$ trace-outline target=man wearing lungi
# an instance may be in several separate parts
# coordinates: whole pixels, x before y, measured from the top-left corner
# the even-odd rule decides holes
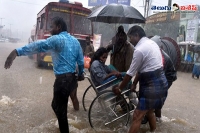
[[[166,99],[167,95],[168,85],[167,80],[165,76],[163,71],[162,58],[161,52],[159,46],[153,41],[146,37],[146,35],[143,29],[139,26],[134,26],[128,30],[128,36],[131,43],[135,46],[135,50],[133,56],[132,62],[129,69],[126,74],[126,75],[121,83],[118,87],[112,89],[115,94],[120,94],[122,89],[125,87],[132,78],[134,76],[137,74],[136,79],[138,79],[139,83],[139,102],[133,114],[133,121],[131,126],[129,130],[129,133],[137,133],[139,130],[141,123],[145,113],[149,121],[150,129],[151,132],[155,131],[156,127],[156,119],[154,114],[154,110],[157,109],[161,109]],[[137,84],[134,79],[133,86]],[[131,90],[134,91],[136,90]]]

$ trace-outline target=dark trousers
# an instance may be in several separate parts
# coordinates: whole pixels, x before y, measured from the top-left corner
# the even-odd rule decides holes
[[[54,84],[54,91],[52,103],[52,107],[57,117],[60,131],[62,133],[69,133],[68,119],[67,116],[68,98],[70,94],[77,86],[77,80],[75,76],[75,74],[71,74],[67,75],[58,77],[57,76]]]

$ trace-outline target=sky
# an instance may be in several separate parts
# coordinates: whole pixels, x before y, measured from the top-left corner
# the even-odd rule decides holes
[[[60,0],[0,0],[0,25],[4,25],[4,29],[11,29],[13,35],[16,36],[24,38],[28,38],[30,36],[30,32],[36,22],[36,18],[37,14],[44,6],[50,2],[56,2]],[[178,3],[176,4],[180,5],[199,4],[200,6],[200,0],[172,0],[172,4],[174,3]],[[131,5],[141,12],[141,14],[144,14],[143,0],[131,0]],[[160,6],[164,6],[168,5],[168,0],[153,0],[152,3],[152,5]],[[73,1],[81,2],[83,2],[82,3],[84,7],[88,7],[88,0],[75,0]]]

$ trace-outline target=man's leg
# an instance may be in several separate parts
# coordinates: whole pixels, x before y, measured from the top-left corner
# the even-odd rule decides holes
[[[151,133],[152,132],[154,132],[156,128],[156,119],[154,114],[154,110],[153,109],[148,111],[146,116],[147,116],[149,123]]]
[[[161,109],[156,109],[155,112],[155,116],[159,118],[161,118]]]
[[[198,70],[197,74],[198,72],[197,76],[197,79],[199,79],[200,73],[200,66],[198,66],[197,72]]]
[[[155,109],[154,113],[155,111],[155,116],[159,118],[161,118],[161,109]],[[173,82],[168,82],[168,89],[171,87],[172,83]]]
[[[143,111],[136,109],[133,114],[133,121],[128,133],[137,133],[139,130],[141,123],[142,120],[144,116],[147,112],[148,111]]]
[[[173,82],[168,82],[168,90],[170,88]]]
[[[62,133],[69,133],[68,121],[67,116],[67,106],[69,94],[68,97],[64,99],[62,98],[58,95],[54,94],[54,97],[52,103],[52,107],[57,117],[60,131]]]
[[[77,88],[75,89],[70,93],[70,97],[72,101],[74,109],[77,110],[79,110],[79,102],[77,96]]]
[[[192,72],[192,78],[194,78],[194,74]]]
[[[56,79],[55,83],[54,84],[54,91],[52,103],[52,107],[57,117],[60,131],[62,133],[69,133],[69,128],[67,115],[68,103],[68,98],[70,94],[70,88],[69,88],[71,84],[67,82],[67,79],[63,78],[59,79]]]

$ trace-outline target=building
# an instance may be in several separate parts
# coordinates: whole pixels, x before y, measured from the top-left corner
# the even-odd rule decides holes
[[[189,42],[200,42],[200,6],[196,5],[189,5],[185,6],[180,6],[180,10],[178,11],[171,11],[159,12],[146,18],[146,23],[145,30],[148,36],[159,35],[163,37],[170,37],[177,41],[178,42],[188,41]],[[198,10],[192,10],[193,9],[188,7],[190,6],[191,7],[195,6],[197,7],[196,9]],[[184,7],[186,7],[191,10],[184,10],[183,11]]]
[[[176,12],[175,15],[173,12],[169,11],[170,12],[160,12],[150,16],[146,18],[145,33],[146,31],[147,36],[151,36],[158,35],[162,37],[172,37],[175,41],[177,37],[179,33],[178,34],[179,30],[180,14],[180,12]]]

